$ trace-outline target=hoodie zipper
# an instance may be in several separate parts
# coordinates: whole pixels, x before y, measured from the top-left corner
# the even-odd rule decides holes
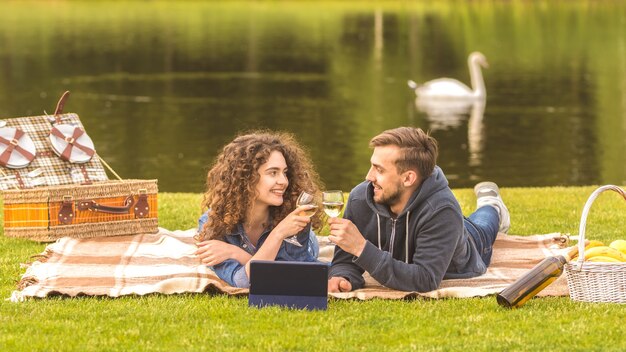
[[[396,229],[396,225],[397,219],[393,219],[392,217],[391,221],[392,223],[392,227],[389,251],[392,255],[393,257],[393,251],[395,239]]]

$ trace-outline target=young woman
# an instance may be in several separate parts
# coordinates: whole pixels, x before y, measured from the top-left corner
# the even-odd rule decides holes
[[[296,207],[296,201],[302,190],[315,195],[320,191],[319,179],[308,156],[290,134],[261,131],[239,136],[225,147],[208,173],[206,190],[202,205],[209,210],[199,218],[198,236],[199,240],[197,254],[205,265],[211,266],[219,277],[234,287],[249,287],[249,261],[256,260],[316,261],[319,249],[313,228],[319,228],[321,224],[320,211],[311,217],[300,215],[308,206]],[[294,235],[302,246],[296,246],[283,240]]]

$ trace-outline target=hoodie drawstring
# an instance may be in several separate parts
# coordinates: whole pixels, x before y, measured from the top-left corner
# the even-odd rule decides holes
[[[376,213],[377,218],[378,234],[378,246],[379,250],[382,250],[381,243],[381,234],[380,221],[380,217],[378,213]]]
[[[407,211],[406,219],[405,232],[406,241],[405,248],[406,253],[405,256],[405,261],[408,265],[409,261],[408,260],[409,248],[409,223],[410,211]]]

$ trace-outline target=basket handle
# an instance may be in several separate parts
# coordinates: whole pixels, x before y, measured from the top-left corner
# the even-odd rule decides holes
[[[113,206],[103,205],[98,203],[94,200],[82,200],[78,202],[77,206],[78,210],[83,211],[91,211],[102,212],[112,214],[125,214],[130,212],[130,210],[134,203],[134,200],[132,196],[128,196],[124,201],[122,206]]]
[[[601,193],[605,191],[610,190],[614,191],[618,193],[626,200],[626,191],[619,187],[614,185],[606,185],[600,187],[593,192],[588,199],[584,206],[579,227],[578,258],[577,264],[580,270],[584,261],[585,241],[586,220],[591,206],[594,201],[599,195]]]
[[[147,189],[140,189],[139,188],[136,203],[133,195],[128,196],[124,201],[122,206],[109,206],[100,204],[93,200],[82,200],[77,203],[78,210],[83,211],[91,211],[102,212],[110,214],[129,214],[132,209],[136,218],[144,218],[149,215],[150,207],[148,200]]]
[[[150,207],[147,193],[147,189],[139,189],[136,203],[133,194],[125,198],[122,206],[114,206],[99,204],[94,199],[78,201],[75,205],[79,211],[90,211],[111,214],[130,214],[132,208],[135,218],[147,218],[150,214]],[[59,211],[58,216],[59,223],[66,225],[70,225],[74,220],[75,215],[74,210],[74,203],[71,196],[68,195],[63,197]]]
[[[65,104],[69,97],[70,93],[71,92],[67,91],[65,92],[64,92],[59,100],[55,109],[54,115],[56,124],[61,122],[59,115],[63,113],[63,109]]]

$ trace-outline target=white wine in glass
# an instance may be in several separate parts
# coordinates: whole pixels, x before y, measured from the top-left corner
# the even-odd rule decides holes
[[[299,207],[305,205],[309,205],[310,207],[302,212],[298,215],[312,217],[317,211],[318,207],[315,203],[315,199],[313,195],[304,191],[299,195],[299,196],[296,202],[296,206]],[[296,235],[289,237],[285,238],[284,241],[290,243],[299,247],[303,247],[298,241]]]
[[[331,191],[326,191],[322,193],[322,204],[325,212],[329,217],[333,218],[339,216],[344,205],[343,192],[339,190],[333,190]]]
[[[309,204],[310,206],[310,208],[306,209],[303,211],[301,211],[299,215],[304,216],[311,217],[317,212],[318,208],[318,206],[314,204]]]

